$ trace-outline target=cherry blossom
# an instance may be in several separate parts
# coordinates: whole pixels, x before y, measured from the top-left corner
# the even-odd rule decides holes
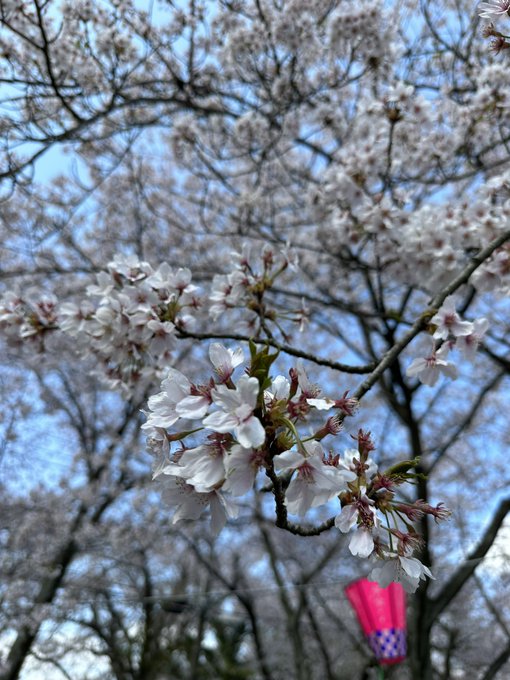
[[[206,414],[210,404],[212,402],[211,391],[213,387],[213,382],[208,385],[200,385],[198,386],[191,384],[189,396],[184,397],[176,406],[176,410],[179,415],[179,417],[193,419],[197,419],[201,418]]]
[[[355,473],[361,485],[353,494],[351,502],[343,506],[340,513],[335,517],[335,525],[341,532],[346,533],[356,526],[356,530],[350,539],[349,548],[352,554],[361,557],[368,557],[374,550],[373,530],[379,525],[379,520],[376,507],[376,502],[366,495],[366,479],[372,479],[378,469],[373,461],[355,450],[347,450],[344,455],[344,464]],[[363,458],[365,462],[360,459]]]
[[[209,357],[221,382],[226,382],[232,375],[236,367],[243,363],[244,359],[244,354],[242,348],[239,347],[234,350],[230,350],[219,343],[212,343],[209,348]]]
[[[374,551],[374,539],[372,533],[373,526],[377,526],[378,521],[373,501],[367,498],[363,491],[358,500],[353,503],[344,506],[341,512],[335,519],[335,526],[344,533],[348,532],[356,525],[356,530],[352,536],[349,543],[349,549],[352,554],[361,557],[367,557]]]
[[[221,492],[214,490],[202,493],[196,490],[182,478],[174,474],[174,467],[171,465],[164,468],[160,473],[168,477],[164,481],[163,498],[171,505],[176,507],[172,520],[173,525],[184,520],[197,520],[204,511],[209,507],[211,515],[211,530],[214,535],[218,535],[225,525],[228,518],[233,518],[237,516],[238,509],[226,500]]]
[[[142,429],[150,430],[155,427],[165,428],[171,427],[181,416],[176,408],[186,397],[190,395],[191,388],[191,384],[187,377],[175,368],[169,368],[167,378],[160,384],[163,389],[159,394],[149,397],[148,404],[150,411],[147,421],[142,425]]]
[[[506,65],[487,60],[463,76],[473,85],[460,95],[456,82],[428,88],[429,71],[401,82],[400,56],[408,47],[393,18],[399,13],[380,2],[360,2],[347,9],[340,3],[324,15],[317,3],[287,3],[267,9],[266,20],[226,4],[211,20],[197,17],[197,35],[210,36],[194,48],[198,61],[185,96],[172,94],[171,128],[164,145],[179,171],[162,181],[150,166],[133,227],[122,200],[124,186],[136,186],[120,153],[118,176],[109,176],[95,155],[107,129],[114,145],[131,128],[142,131],[158,118],[148,103],[160,97],[144,96],[146,106],[130,106],[127,94],[144,88],[143,64],[112,89],[100,60],[142,55],[141,47],[161,44],[131,4],[120,3],[119,15],[130,20],[120,31],[105,25],[92,8],[66,6],[64,38],[55,30],[59,50],[72,45],[69,82],[79,82],[89,101],[85,104],[77,95],[74,116],[58,96],[48,116],[56,128],[47,139],[79,140],[83,161],[97,186],[98,237],[112,225],[123,235],[105,249],[104,262],[88,247],[70,257],[76,267],[62,296],[49,281],[47,291],[29,286],[2,294],[0,325],[11,347],[45,350],[52,337],[91,364],[91,371],[126,396],[149,393],[145,431],[157,474],[165,467],[199,493],[226,490],[241,496],[256,485],[259,471],[271,481],[276,503],[300,514],[340,496],[337,527],[354,530],[350,550],[362,556],[373,546],[370,520],[388,523],[384,508],[395,508],[400,477],[380,470],[362,442],[341,456],[329,447],[333,437],[349,435],[345,419],[355,414],[360,400],[332,382],[316,383],[308,378],[304,358],[352,378],[347,386],[362,399],[378,365],[385,377],[396,363],[384,364],[389,336],[398,342],[419,317],[429,321],[435,342],[427,356],[413,359],[406,373],[433,387],[441,375],[454,379],[458,371],[449,358],[457,348],[460,360],[473,357],[493,315],[477,318],[485,303],[479,292],[507,295],[510,288],[509,250],[504,244],[494,250],[453,293],[470,321],[460,319],[452,296],[427,311],[428,301],[451,284],[474,255],[507,229],[510,206],[510,171],[505,167],[506,149],[499,132],[507,126],[510,89]],[[199,342],[223,337],[258,345],[239,380],[245,352],[214,342],[208,347],[212,374],[196,382],[173,366],[190,350],[199,370]],[[4,46],[13,71],[32,79],[15,39],[38,24],[29,9],[6,18],[21,27]],[[275,41],[274,55],[295,52],[300,88],[284,65],[267,58],[267,36]],[[333,323],[336,309],[362,321],[368,350],[347,325]],[[268,351],[281,352],[283,365],[297,358],[287,377],[269,370]],[[98,51],[84,58],[76,48],[85,21]],[[480,15],[487,17],[508,14],[508,3],[493,1],[479,4]],[[316,336],[302,348],[292,334],[306,319]],[[427,200],[454,184],[461,178],[463,189],[450,200]],[[360,351],[374,366],[342,365],[335,353],[349,361]],[[104,101],[126,101],[125,109],[95,110]],[[68,186],[67,206],[78,206],[79,188]],[[134,144],[127,155],[135,165],[145,155]],[[6,176],[17,174],[14,157],[7,156]],[[27,111],[41,111],[37,98],[25,101]],[[167,35],[183,37],[176,17]],[[454,72],[440,54],[439,72]],[[66,201],[52,201],[54,212],[65,211]],[[164,236],[176,227],[169,251]],[[171,455],[170,445],[181,441],[180,453]],[[365,377],[353,387],[358,369]],[[17,140],[18,125],[8,131]]]
[[[225,457],[232,442],[223,435],[214,434],[209,436],[207,442],[192,449],[186,449],[179,457],[177,467],[173,466],[173,474],[182,477],[200,493],[207,493],[220,486],[226,476],[225,463]]]
[[[355,503],[350,503],[352,504],[345,505],[335,519],[335,525],[338,529],[344,533],[347,533],[351,528],[357,524],[358,517],[359,511]]]
[[[241,496],[248,492],[254,485],[256,476],[261,466],[264,462],[264,458],[260,451],[244,448],[240,445],[236,444],[231,448],[228,456],[225,461],[226,473],[226,481],[223,488],[235,496]]]
[[[353,416],[359,405],[357,399],[347,397],[348,392],[345,392],[342,398],[334,400],[329,398],[312,398],[306,399],[307,403],[319,410],[328,410],[332,408],[340,409],[346,416]]]
[[[436,325],[437,327],[433,334],[433,338],[446,340],[451,335],[455,337],[470,335],[473,330],[473,325],[469,322],[461,320],[455,309],[455,302],[452,297],[448,297],[443,304],[437,314],[432,317],[431,323]]]
[[[366,480],[372,480],[378,470],[377,464],[373,458],[368,455],[368,450],[364,456],[356,449],[348,449],[344,451],[342,462],[345,467],[357,473],[361,477],[365,477]]]
[[[257,417],[253,414],[257,401],[259,390],[259,384],[257,380],[244,375],[239,380],[235,389],[231,389],[224,385],[219,385],[215,387],[211,394],[213,402],[222,409],[207,416],[203,421],[204,426],[221,433],[233,432],[239,443],[243,448],[259,447],[265,442],[265,431]]]
[[[304,443],[304,453],[290,450],[275,456],[274,461],[275,470],[281,472],[296,471],[287,490],[287,504],[289,511],[294,514],[303,515],[311,508],[324,504],[345,490],[347,482],[355,480],[355,474],[347,470],[335,468],[324,464],[324,452],[319,442]]]
[[[147,450],[154,456],[155,460],[152,467],[153,479],[157,477],[162,473],[163,469],[169,465],[171,461],[169,456],[170,452],[170,445],[164,428],[153,427],[148,431],[146,441]]]
[[[275,499],[291,513],[303,517],[308,511],[337,499],[341,507],[333,523],[344,534],[354,529],[349,544],[350,553],[364,559],[374,553],[383,558],[379,535],[384,528],[399,539],[399,554],[407,558],[418,545],[414,530],[409,523],[428,514],[443,518],[449,513],[420,502],[402,504],[396,496],[397,487],[414,475],[408,473],[416,461],[408,461],[381,473],[372,455],[375,448],[370,432],[360,429],[354,437],[358,448],[346,449],[342,455],[324,449],[321,440],[338,435],[342,430],[342,419],[353,415],[359,404],[356,398],[348,398],[346,391],[340,400],[322,399],[320,386],[311,382],[300,360],[290,371],[291,381],[281,375],[269,379],[270,367],[278,355],[270,353],[267,346],[257,350],[255,344],[250,344],[250,363],[243,374],[234,382],[234,369],[242,364],[244,355],[241,348],[227,349],[218,343],[212,343],[209,353],[215,376],[202,386],[195,386],[179,371],[171,369],[161,385],[163,391],[149,398],[148,421],[142,426],[148,435],[147,446],[155,458],[154,477],[163,475],[172,479],[170,501],[178,507],[174,518],[197,518],[208,503],[216,515],[227,500],[209,494],[228,492],[240,497],[255,487],[258,472],[263,471],[275,482],[272,472],[282,486],[280,491],[276,486]],[[303,443],[295,426],[310,416],[310,406],[319,412],[335,407],[340,411]],[[180,432],[168,432],[182,417],[199,420],[198,427]],[[185,441],[205,429],[215,431],[202,443],[186,446]],[[402,527],[397,529],[389,523],[389,513],[397,513]],[[180,441],[182,448],[170,455],[170,445],[174,441]],[[224,512],[215,522],[217,527],[226,520]],[[294,448],[281,450],[286,442],[294,443]],[[407,570],[416,563],[403,561]]]
[[[234,266],[233,270],[226,274],[218,274],[214,276],[209,297],[209,314],[215,320],[219,320],[230,310],[236,309],[251,310],[251,316],[244,321],[250,326],[257,327],[264,323],[275,324],[281,333],[281,329],[277,323],[279,316],[302,327],[306,313],[303,305],[299,308],[283,313],[268,305],[265,293],[270,290],[287,269],[296,271],[298,259],[297,253],[287,245],[276,249],[272,244],[265,244],[259,254],[256,254],[247,242],[242,245],[241,252],[233,251],[230,254],[229,264]]]
[[[267,388],[264,393],[264,398],[269,407],[273,401],[288,400],[290,393],[290,382],[285,376],[279,375],[272,381],[270,388]]]
[[[211,304],[209,308],[209,313],[214,320],[223,315],[228,309],[243,305],[246,300],[246,289],[250,281],[242,271],[234,271],[227,275],[216,275],[213,280],[211,292],[209,298]]]
[[[300,391],[297,396],[302,396],[308,403],[310,398],[314,398],[320,396],[320,390],[319,386],[311,382],[308,377],[307,373],[301,360],[298,360],[296,367],[297,380]]]
[[[416,558],[390,552],[384,553],[384,562],[373,568],[369,575],[369,579],[377,582],[382,588],[386,587],[392,582],[399,582],[407,592],[411,593],[415,592],[421,581],[426,577],[434,579],[431,571]]]
[[[474,321],[472,325],[473,327],[471,333],[458,337],[455,345],[457,349],[461,351],[468,359],[473,360],[479,345],[489,327],[488,319],[482,318]]]
[[[441,374],[453,379],[457,378],[457,369],[455,365],[446,360],[449,350],[448,344],[444,343],[439,349],[433,349],[430,355],[424,358],[415,358],[406,370],[406,375],[412,377],[416,376],[424,384],[431,386],[435,385]]]

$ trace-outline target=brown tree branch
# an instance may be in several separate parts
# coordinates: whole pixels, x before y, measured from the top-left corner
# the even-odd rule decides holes
[[[446,298],[467,282],[476,269],[492,255],[495,250],[510,240],[510,230],[506,230],[477,253],[457,276],[431,299],[427,307],[400,340],[395,343],[383,356],[374,370],[359,386],[352,396],[360,400],[380,378],[384,372],[396,359],[407,346],[425,327],[428,322],[441,306]]]
[[[311,353],[303,351],[288,345],[282,344],[271,338],[265,338],[259,342],[268,345],[286,354],[305,359],[318,365],[325,366],[341,372],[355,374],[361,374],[370,372],[374,367],[373,363],[360,366],[353,366],[319,357]],[[226,339],[248,342],[253,339],[251,336],[234,333],[197,333],[177,328],[178,335],[183,338],[191,338],[199,340]]]

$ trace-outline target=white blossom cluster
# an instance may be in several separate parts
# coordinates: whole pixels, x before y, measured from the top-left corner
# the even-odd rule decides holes
[[[350,469],[356,472],[357,484],[352,485],[348,500],[344,497],[342,510],[335,519],[335,526],[344,534],[353,530],[348,547],[352,554],[361,558],[375,557],[379,558],[369,575],[370,580],[376,581],[383,587],[394,581],[401,583],[406,591],[414,593],[423,578],[434,578],[429,569],[413,556],[414,551],[421,547],[421,540],[408,522],[426,514],[436,515],[436,519],[446,519],[450,512],[441,506],[433,507],[420,501],[411,504],[399,503],[392,504],[392,497],[396,484],[390,477],[378,473],[377,466],[371,456],[363,456],[363,447],[361,451],[349,450],[345,452],[346,463],[350,461]],[[400,525],[403,521],[405,529],[401,530]],[[367,486],[370,491],[367,495]]]
[[[12,291],[6,291],[0,300],[0,327],[9,342],[16,344],[21,340],[26,341],[34,340],[40,337],[42,331],[55,329],[57,322],[57,311],[58,299],[52,294],[41,294],[40,290],[33,288],[27,290],[22,296]]]
[[[263,320],[266,315],[270,320],[275,320],[275,310],[271,309],[268,316],[263,308],[262,297],[265,290],[271,288],[274,282],[287,268],[296,271],[298,262],[297,253],[287,247],[276,249],[270,244],[265,244],[262,248],[260,253],[255,255],[253,246],[246,242],[240,252],[232,251],[229,257],[229,264],[231,271],[227,274],[214,275],[209,296],[209,314],[215,321],[226,312],[235,308],[242,309],[244,314],[247,310],[251,310],[247,320],[248,325],[255,329],[258,318]],[[285,317],[294,321],[300,322],[299,313]]]
[[[264,293],[287,268],[296,269],[298,256],[286,246],[279,249],[266,243],[259,254],[245,244],[240,252],[229,252],[230,273],[214,275],[207,299],[192,282],[192,272],[186,268],[173,269],[166,261],[156,268],[132,255],[117,255],[86,289],[86,297],[76,302],[59,301],[55,295],[47,295],[34,288],[21,295],[8,290],[0,299],[0,327],[11,344],[20,345],[30,342],[43,349],[46,337],[57,330],[72,339],[73,345],[82,355],[95,357],[98,364],[96,372],[110,387],[126,392],[134,386],[149,383],[173,363],[173,353],[177,334],[184,335],[194,329],[198,321],[216,320],[236,308],[252,334],[258,332],[261,323],[278,324],[282,320],[303,325],[307,314],[304,308],[294,311],[279,311],[264,301]]]
[[[227,516],[234,512],[222,492],[227,491],[234,496],[244,495],[253,487],[259,469],[267,467],[266,432],[262,420],[289,424],[310,410],[306,397],[319,394],[319,389],[310,384],[301,365],[296,372],[296,384],[291,398],[291,382],[283,376],[278,376],[261,392],[258,378],[243,374],[234,383],[233,372],[245,359],[241,348],[231,350],[218,343],[212,343],[208,353],[216,375],[201,385],[195,385],[176,369],[171,369],[161,385],[163,391],[149,398],[147,422],[141,427],[148,432],[148,447],[157,457],[155,476],[165,474],[172,478],[170,484],[176,495],[171,498],[179,506],[173,521],[196,518],[209,503],[214,502],[212,519],[215,532],[222,527]],[[311,508],[325,503],[345,489],[345,483],[354,477],[345,469],[328,465],[323,461],[324,453],[319,442],[300,445],[300,451],[288,450],[274,456],[274,469],[280,472],[299,471],[287,490],[287,504],[289,511],[301,515]],[[192,448],[183,448],[169,461],[169,441],[188,437],[188,430],[178,436],[168,436],[166,430],[182,418],[201,421],[199,427],[193,427],[192,433],[203,429],[212,431],[203,444]],[[223,510],[220,523],[217,516],[220,506]]]
[[[446,174],[453,162],[452,147],[464,145],[465,130],[461,119],[458,127],[447,134],[444,125],[445,118],[456,114],[451,104],[448,112],[403,84],[398,84],[376,101],[368,99],[363,102],[362,112],[351,124],[349,136],[322,177],[322,185],[310,191],[309,206],[318,224],[318,239],[330,253],[339,253],[346,245],[355,253],[359,250],[367,266],[381,266],[389,280],[416,286],[429,292],[436,291],[462,269],[473,253],[507,229],[510,210],[510,172],[496,174],[476,188],[469,200],[454,202],[427,202],[415,207],[412,184],[419,177],[425,182],[431,168],[440,164]],[[499,250],[475,272],[471,280],[476,289],[506,295],[510,294],[510,253],[505,246]],[[498,65],[487,67],[504,74],[505,86],[501,86],[501,78],[490,77],[490,85],[486,89],[491,100],[483,105],[495,115],[494,105],[502,106],[508,116],[508,109],[501,104],[510,96],[510,82],[507,71]],[[469,112],[458,112],[467,125],[480,111],[483,88],[477,88]],[[490,140],[494,131],[480,125],[480,139]],[[391,156],[388,155],[388,140],[391,136]],[[393,190],[387,192],[391,176]],[[475,129],[470,139],[479,134]]]
[[[154,373],[171,363],[171,352],[174,346],[176,329],[190,329],[194,322],[194,312],[201,304],[197,287],[191,283],[191,272],[184,268],[174,270],[165,262],[155,270],[146,262],[140,261],[135,257],[118,255],[109,264],[107,270],[99,273],[95,284],[89,285],[86,290],[87,297],[79,302],[58,302],[54,296],[50,299],[35,291],[26,296],[19,296],[11,292],[6,292],[0,301],[0,326],[11,342],[18,342],[32,338],[42,342],[48,332],[58,330],[71,338],[76,347],[82,354],[95,356],[98,361],[97,373],[113,388],[132,387],[146,375],[151,380]]]
[[[380,558],[388,564],[374,569],[374,579],[400,580],[409,591],[415,590],[420,580],[432,574],[412,554],[420,543],[409,522],[426,513],[442,519],[450,513],[440,507],[434,508],[423,502],[402,504],[395,501],[395,488],[413,476],[398,469],[380,473],[369,454],[374,448],[369,435],[360,430],[357,437],[358,449],[347,449],[342,456],[323,446],[322,439],[340,433],[342,420],[356,411],[357,401],[344,396],[336,400],[323,397],[319,387],[310,382],[301,364],[290,371],[290,380],[281,374],[273,379],[268,376],[269,367],[276,355],[269,356],[265,349],[257,353],[251,346],[251,363],[238,378],[233,376],[244,361],[242,348],[230,349],[213,342],[208,350],[215,374],[201,384],[194,384],[181,372],[171,368],[161,384],[161,391],[148,399],[147,421],[141,428],[146,432],[148,448],[155,457],[154,477],[164,476],[164,496],[175,509],[173,522],[198,519],[206,509],[210,510],[212,531],[216,534],[224,527],[226,520],[237,516],[237,508],[230,499],[243,496],[256,486],[260,472],[272,481],[277,509],[302,517],[309,511],[336,500],[340,507],[333,524],[342,532],[354,531],[349,544],[351,553],[362,558]],[[338,412],[312,435],[303,440],[296,428],[312,414],[335,408]],[[181,431],[174,428],[183,422],[193,421]],[[199,444],[195,439],[199,432],[205,438]],[[180,442],[180,447],[172,452],[174,442]],[[194,442],[190,447],[186,443],[188,437]]]
[[[416,376],[423,384],[434,386],[441,374],[453,379],[458,376],[457,367],[447,358],[451,349],[455,348],[459,350],[466,359],[473,360],[476,352],[489,326],[488,320],[484,318],[477,319],[473,322],[462,321],[455,308],[455,299],[450,295],[439,310],[431,319],[431,324],[435,329],[431,338],[432,344],[430,352],[426,357],[414,359],[407,369],[406,374],[410,377]]]
[[[346,52],[351,48],[355,58],[362,59],[374,63],[384,59],[391,51],[391,46],[395,45],[389,12],[385,11],[384,3],[379,0],[375,2],[366,0],[352,4],[342,3],[331,16],[329,24],[329,39],[332,50]]]

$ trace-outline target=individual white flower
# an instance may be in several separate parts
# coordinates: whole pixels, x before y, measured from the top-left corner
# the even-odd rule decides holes
[[[406,84],[400,81],[394,85],[390,86],[384,98],[385,102],[389,103],[400,104],[407,104],[413,95],[414,91],[414,87]]]
[[[285,246],[280,250],[280,254],[286,264],[290,270],[294,271],[298,271],[299,260],[299,256],[296,250],[292,249],[290,242],[286,242]]]
[[[190,284],[192,276],[190,270],[186,268],[179,268],[176,273],[167,262],[163,262],[153,274],[147,278],[146,283],[156,290],[160,291],[161,295],[167,297],[176,290],[183,291]]]
[[[192,331],[196,325],[196,318],[191,314],[184,313],[180,312],[175,319],[175,323],[176,327],[183,331]]]
[[[484,318],[476,319],[473,323],[473,331],[468,335],[462,336],[457,339],[455,346],[469,359],[473,359],[478,347],[486,332],[489,326],[488,320]]]
[[[43,292],[37,288],[30,288],[25,294],[25,300],[32,313],[30,316],[35,315],[39,323],[44,326],[52,325],[56,323],[57,319],[57,307],[58,301],[55,295]]]
[[[256,378],[244,375],[239,379],[236,389],[230,389],[224,385],[218,385],[212,390],[211,395],[213,402],[222,409],[207,416],[203,421],[204,426],[220,433],[232,432],[241,446],[248,448],[261,446],[265,440],[265,431],[260,421],[253,414],[257,401],[259,390],[259,384]]]
[[[354,481],[356,475],[348,470],[340,469],[324,463],[324,452],[319,442],[314,441],[304,444],[306,456],[299,452],[290,450],[275,456],[273,460],[275,471],[284,472],[296,471],[297,474],[293,476],[286,493],[286,503],[291,514],[304,515],[310,508],[319,506],[327,502],[346,489],[347,482]]]
[[[82,300],[78,305],[70,302],[62,303],[58,309],[58,322],[61,329],[72,337],[81,336],[87,329],[88,323],[94,311],[94,307],[86,300]]]
[[[342,507],[341,512],[336,516],[335,521],[335,525],[341,532],[345,533],[349,532],[352,527],[357,523],[359,511],[355,504],[349,504]]]
[[[144,281],[140,281],[133,285],[124,287],[121,294],[126,311],[129,314],[135,314],[141,311],[152,313],[152,308],[158,304],[159,300],[157,293]]]
[[[118,274],[133,282],[138,280],[145,279],[147,275],[151,274],[153,270],[149,263],[144,261],[139,261],[135,255],[115,254],[113,260],[107,264],[109,270],[113,275]]]
[[[374,501],[366,496],[366,486],[361,486],[358,497],[351,503],[342,507],[341,511],[335,519],[335,525],[341,532],[347,532],[357,523],[359,518],[366,526],[373,526],[378,524],[377,516]]]
[[[111,276],[107,272],[101,271],[96,276],[96,284],[89,284],[86,288],[86,294],[90,297],[101,297],[101,303],[104,301],[108,301],[110,293],[111,293],[114,287],[114,283]]]
[[[356,449],[346,449],[340,462],[343,466],[352,471],[358,473],[360,470],[361,461],[360,460],[360,452]],[[363,465],[367,466],[364,470],[365,479],[369,480],[377,473],[378,467],[373,458],[368,457]]]
[[[490,0],[487,2],[483,2],[479,3],[478,10],[479,17],[491,19],[494,16],[502,15],[509,12],[510,8],[510,0]]]
[[[116,346],[119,337],[124,338],[128,330],[129,322],[126,316],[122,314],[122,308],[120,303],[117,299],[111,298],[107,304],[101,304],[94,314],[88,329],[89,333],[97,340],[96,345],[97,349],[109,350],[112,346]]]
[[[209,308],[209,314],[215,320],[225,312],[229,308],[235,307],[241,303],[246,293],[246,288],[249,282],[245,273],[238,270],[236,270],[227,275],[214,275],[209,299],[212,303]]]
[[[252,256],[251,251],[251,244],[246,241],[242,243],[241,252],[234,250],[230,251],[229,257],[229,261],[238,269],[242,270],[247,269],[250,265],[250,260]]]
[[[174,324],[168,321],[163,322],[158,319],[151,319],[146,326],[147,330],[150,331],[152,336],[149,341],[149,353],[154,357],[159,357],[172,348],[174,343]]]
[[[413,593],[417,588],[421,580],[427,577],[434,579],[434,577],[428,568],[417,559],[412,557],[399,555],[395,553],[388,553],[388,557],[383,564],[374,567],[369,576],[369,580],[376,581],[381,587],[385,588],[393,582],[400,582],[406,592]]]
[[[209,357],[217,374],[222,382],[226,382],[232,375],[236,367],[243,363],[244,359],[244,353],[241,347],[239,347],[234,350],[226,348],[221,343],[212,343],[209,348]]]
[[[179,459],[178,466],[174,468],[173,474],[182,477],[200,493],[208,492],[214,490],[225,478],[226,474],[224,462],[224,458],[226,454],[226,445],[230,444],[230,440],[226,442],[224,437],[214,434],[209,437],[209,441],[195,448],[185,450]]]
[[[279,375],[272,382],[270,387],[264,391],[264,400],[267,405],[274,401],[286,400],[289,398],[290,390],[290,382],[285,376]]]
[[[439,349],[435,350],[427,357],[414,359],[406,371],[406,375],[410,377],[416,376],[425,385],[432,386],[436,383],[440,375],[443,374],[453,379],[457,377],[458,374],[456,366],[446,360],[449,349],[448,344],[444,343]]]
[[[177,279],[176,284],[179,295],[178,299],[180,307],[189,307],[195,309],[202,306],[202,301],[200,293],[200,288],[192,284],[188,284],[184,289],[179,288],[180,283]]]
[[[142,425],[142,429],[151,429],[155,427],[169,428],[182,416],[177,410],[177,405],[186,397],[190,394],[191,388],[191,384],[187,377],[174,368],[170,368],[166,379],[161,383],[162,391],[159,393],[150,397],[148,401],[148,405],[151,412],[148,416],[147,422]]]
[[[319,410],[329,410],[334,407],[340,409],[345,415],[352,416],[354,415],[359,405],[358,400],[353,397],[348,397],[348,391],[346,391],[340,399],[333,400],[328,398],[312,398],[306,400],[308,404]]]
[[[19,325],[24,320],[24,313],[26,308],[25,303],[22,297],[13,291],[6,291],[0,299],[0,322],[9,325]]]
[[[508,270],[508,264],[509,258],[506,251],[501,251],[495,253],[490,260],[487,261],[473,273],[470,279],[476,289],[481,292],[494,291],[500,291],[504,288],[505,274]]]
[[[352,554],[362,557],[367,557],[373,552],[374,546],[374,541],[372,533],[372,529],[379,524],[374,501],[370,499],[366,496],[366,487],[361,486],[358,497],[354,502],[344,506],[339,514],[335,519],[335,526],[344,533],[346,533],[357,524],[359,526],[350,541],[349,548]]]
[[[264,268],[280,271],[288,267],[292,270],[296,272],[299,260],[297,252],[291,248],[289,242],[283,247],[277,248],[274,244],[266,243],[263,248],[261,254],[262,260],[264,264]]]
[[[164,481],[163,499],[170,504],[177,506],[171,522],[175,524],[183,520],[197,520],[205,509],[209,506],[211,514],[211,528],[214,535],[218,534],[224,526],[228,517],[235,518],[238,511],[237,507],[228,502],[220,492],[215,490],[204,493],[197,492],[193,486],[189,484],[182,478],[174,474],[176,464],[171,464],[162,471],[169,479]]]
[[[433,336],[436,339],[441,339],[446,340],[451,334],[455,337],[469,335],[473,330],[473,324],[467,321],[462,321],[455,309],[455,302],[451,296],[446,299],[436,315],[432,316],[431,323],[437,326]]]

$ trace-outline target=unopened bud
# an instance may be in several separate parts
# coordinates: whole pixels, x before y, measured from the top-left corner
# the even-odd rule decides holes
[[[417,500],[414,504],[415,508],[419,509],[421,511],[426,514],[432,515],[435,519],[436,523],[442,520],[448,519],[452,513],[449,509],[444,506],[444,503],[440,503],[436,506],[432,506],[424,501],[422,500]]]
[[[335,406],[344,412],[348,416],[353,416],[359,407],[359,400],[353,397],[348,397],[348,391],[346,391],[341,398],[335,401]]]
[[[371,483],[371,489],[376,492],[384,490],[392,491],[396,486],[395,480],[383,474],[377,473]]]
[[[495,28],[493,23],[491,23],[483,27],[482,34],[483,39],[484,38],[493,37],[502,37],[502,34],[498,31]]]
[[[357,439],[358,445],[358,450],[360,455],[360,459],[364,461],[368,458],[369,453],[375,449],[375,447],[371,439],[371,434],[368,430],[366,432],[361,429],[359,429],[357,436],[351,435],[353,439]]]
[[[423,538],[413,531],[414,532],[405,532],[395,529],[389,529],[390,533],[398,539],[398,546],[397,550],[400,555],[404,555],[410,550],[408,549],[415,550],[419,549],[423,546],[424,542]]]
[[[290,398],[294,397],[297,391],[299,385],[298,378],[298,373],[297,369],[293,368],[292,367],[289,371],[290,383],[290,389],[289,396]]]
[[[339,416],[333,416],[328,419],[324,426],[317,431],[314,436],[315,439],[320,440],[329,435],[335,436],[341,431],[342,427],[342,423],[338,417]]]
[[[399,107],[392,102],[388,102],[385,107],[385,112],[388,119],[393,124],[397,122],[402,119],[402,113]]]
[[[506,41],[506,39],[502,36],[500,36],[491,41],[489,49],[496,54],[498,54],[502,51],[510,48],[510,43]]]

